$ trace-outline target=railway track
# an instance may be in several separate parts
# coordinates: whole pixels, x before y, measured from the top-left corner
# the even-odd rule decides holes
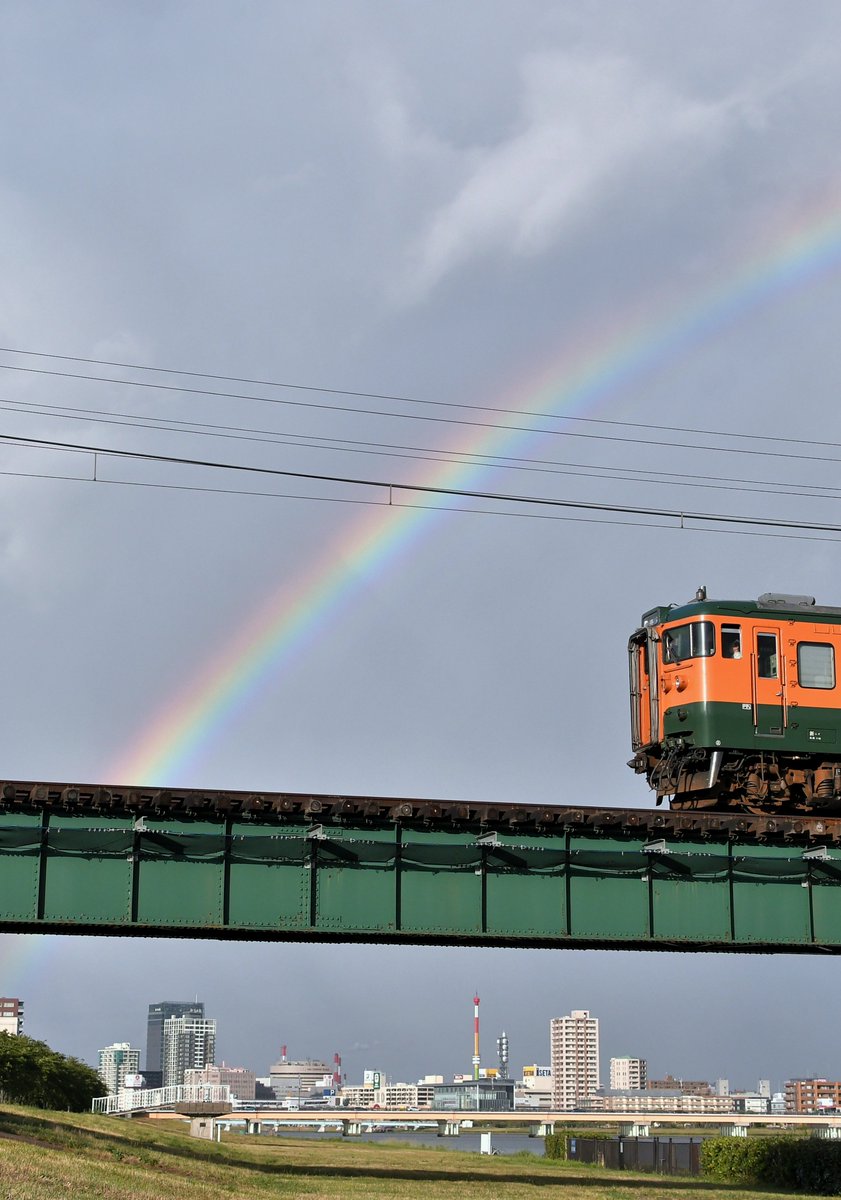
[[[262,824],[366,824],[381,826],[388,823],[503,833],[537,837],[567,833],[614,837],[648,835],[658,839],[788,843],[795,845],[841,845],[841,817],[793,814],[757,814],[703,810],[633,809],[606,806],[506,804],[486,804],[469,801],[328,794],[105,786],[62,782],[0,781],[0,814],[11,814],[17,811],[146,817],[153,819],[231,819]]]

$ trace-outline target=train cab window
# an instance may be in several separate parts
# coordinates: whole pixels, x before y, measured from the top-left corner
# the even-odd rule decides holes
[[[730,659],[739,659],[742,657],[741,634],[741,627],[738,625],[722,625],[721,634],[721,653],[723,658]]]
[[[777,636],[773,634],[759,633],[757,637],[757,677],[762,678],[769,678],[773,679],[778,677]]]
[[[712,656],[715,652],[715,628],[711,622],[702,621],[675,627],[664,632],[662,636],[663,658],[664,663],[679,663],[687,659]]]
[[[802,687],[828,689],[835,688],[834,648],[831,644],[800,643],[797,650],[798,672],[798,681]]]

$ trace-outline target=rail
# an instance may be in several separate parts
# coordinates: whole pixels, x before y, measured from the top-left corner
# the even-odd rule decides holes
[[[0,812],[25,811],[127,815],[134,817],[234,818],[238,820],[289,823],[302,818],[308,821],[418,822],[430,827],[501,826],[521,832],[537,831],[606,832],[623,830],[692,840],[696,837],[781,840],[799,844],[819,843],[841,845],[841,817],[773,813],[765,815],[697,810],[633,809],[604,806],[508,804],[489,804],[466,801],[305,793],[126,787],[54,782],[0,781]]]

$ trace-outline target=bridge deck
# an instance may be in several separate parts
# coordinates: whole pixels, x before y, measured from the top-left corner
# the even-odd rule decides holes
[[[684,1127],[717,1129],[722,1126],[774,1126],[786,1130],[795,1128],[836,1129],[841,1131],[841,1114],[760,1114],[728,1112],[694,1114],[690,1113],[644,1112],[616,1113],[522,1110],[505,1111],[445,1110],[420,1109],[412,1111],[334,1108],[325,1110],[279,1111],[275,1109],[234,1111],[216,1119],[224,1125],[242,1123],[297,1125],[333,1125],[344,1122],[363,1125],[437,1123],[469,1120],[476,1124],[498,1128],[518,1126],[544,1125],[580,1129],[632,1125],[657,1125],[675,1130]],[[173,1117],[172,1112],[149,1116]]]
[[[490,805],[413,799],[116,788],[13,782],[0,783],[0,930],[287,940],[835,953],[841,951],[841,819],[760,817],[566,806]]]

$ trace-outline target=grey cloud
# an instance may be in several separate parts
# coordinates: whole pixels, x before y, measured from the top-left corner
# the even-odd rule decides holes
[[[732,106],[728,102],[704,103],[681,95],[642,73],[630,60],[614,57],[574,58],[563,53],[533,55],[522,64],[523,93],[516,128],[492,147],[471,149],[460,155],[461,177],[453,195],[432,215],[413,252],[414,263],[405,285],[409,296],[424,295],[452,271],[476,255],[497,252],[532,256],[543,250],[607,192],[616,195],[629,171],[641,170],[663,158],[704,159],[715,149],[730,123]]]
[[[629,372],[622,338],[644,312],[656,327],[732,280],[769,229],[809,227],[815,199],[836,196],[841,21],[836,4],[814,3],[809,15],[776,0],[697,4],[511,0],[245,6],[237,15],[217,0],[136,6],[7,3],[0,63],[1,345],[514,409],[557,403],[559,415],[841,442],[841,297],[831,256],[731,311],[714,327]],[[628,768],[626,640],[643,610],[695,593],[752,596],[769,589],[841,598],[835,546],[613,524],[484,517],[448,512],[397,553],[372,557],[358,589],[343,590],[318,632],[212,731],[194,762],[168,768],[161,784],[642,806],[651,800]],[[841,1069],[832,1032],[832,962],[585,953],[0,938],[4,992],[25,996],[31,1032],[90,1059],[107,1040],[142,1037],[147,1002],[200,991],[218,1019],[225,1057],[265,1070],[284,1040],[298,1053],[344,1053],[350,1077],[373,1065],[404,1076],[469,1067],[472,989],[479,987],[489,1042],[505,1026],[517,1063],[546,1060],[548,1018],[584,1006],[603,1017],[604,1052],[643,1052],[661,1070],[751,1076]],[[0,599],[3,615],[0,755],[3,777],[132,783],[104,776],[179,691],[196,679],[269,594],[298,587],[329,544],[351,571],[358,563],[358,511],[346,506],[0,477]],[[0,397],[356,441],[353,452],[209,439],[0,411],[1,430],[400,480],[437,466],[361,453],[367,441],[450,451],[457,431],[445,425],[2,373]],[[735,458],[646,445],[627,427],[547,422],[547,434],[500,449],[541,461],[485,471],[487,488],[583,499],[799,514],[837,522],[837,500],[784,497],[793,484],[837,485],[832,462]],[[67,470],[60,460],[4,448],[0,470]],[[766,478],[770,494],[701,490],[710,476]],[[581,363],[598,387],[578,396],[570,365]],[[640,472],[635,481],[585,477],[604,466]],[[791,1013],[806,1006],[816,1018],[791,1036]],[[745,1030],[732,1021],[734,1010],[763,1014]],[[615,444],[571,437],[585,430],[617,436]]]

